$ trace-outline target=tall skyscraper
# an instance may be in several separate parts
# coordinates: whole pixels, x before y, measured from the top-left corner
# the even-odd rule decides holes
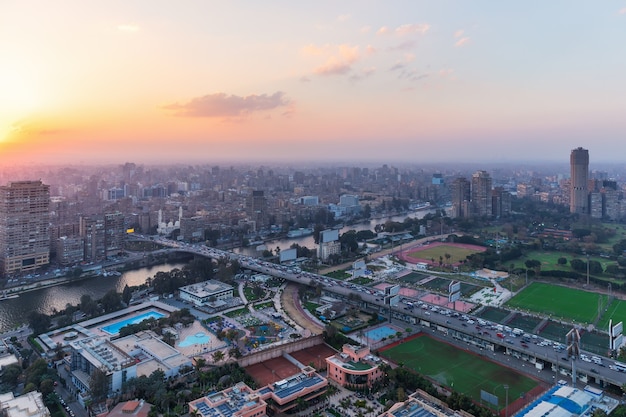
[[[10,183],[6,186],[0,186],[0,269],[5,276],[15,273],[34,270],[49,263],[50,253],[49,209],[50,203],[50,195],[49,186],[44,184],[40,181],[21,181]]]
[[[471,198],[474,211],[472,215],[479,216],[492,216],[492,180],[488,172],[481,170],[476,172],[472,175],[471,190]]]
[[[571,173],[570,184],[570,213],[589,214],[589,194],[588,190],[589,168],[589,155],[588,150],[579,147],[572,150],[570,157],[570,169]]]
[[[452,182],[452,193],[451,197],[452,201],[452,217],[459,218],[466,218],[470,216],[470,184],[465,177],[459,177]]]

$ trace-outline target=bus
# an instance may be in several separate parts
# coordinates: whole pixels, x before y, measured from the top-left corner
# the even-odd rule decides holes
[[[619,362],[615,362],[614,365],[614,369],[621,372],[626,372],[626,364],[621,363]]]

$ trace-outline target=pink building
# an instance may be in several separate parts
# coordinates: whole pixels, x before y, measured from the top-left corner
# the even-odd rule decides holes
[[[371,387],[383,374],[379,366],[382,362],[381,358],[371,355],[369,347],[344,344],[342,352],[326,358],[328,378],[334,380],[342,386],[366,386]]]

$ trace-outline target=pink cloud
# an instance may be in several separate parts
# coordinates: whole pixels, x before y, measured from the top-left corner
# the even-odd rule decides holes
[[[459,38],[463,36],[464,32],[464,30],[458,30],[454,33],[454,37],[457,38]]]
[[[463,37],[459,39],[458,40],[455,44],[455,47],[461,47],[466,45],[470,40],[470,38],[468,37]]]
[[[339,75],[347,73],[351,70],[354,63],[360,59],[359,48],[358,46],[352,46],[345,44],[340,45],[327,45],[323,47],[318,47],[311,44],[303,49],[304,55],[317,56],[323,56],[326,58],[325,62],[314,69],[312,73],[319,75]]]
[[[430,24],[404,24],[395,29],[395,33],[400,36],[403,36],[415,33],[424,34],[430,29]]]
[[[393,32],[386,26],[382,26],[377,32],[378,35],[386,35],[394,33],[398,36],[406,36],[412,34],[425,34],[430,28],[430,24],[403,24],[394,29]]]
[[[269,95],[265,94],[244,96],[228,95],[224,93],[216,93],[194,98],[187,102],[182,104],[176,103],[164,106],[163,108],[174,112],[176,116],[191,117],[222,118],[234,118],[248,115],[254,112],[260,112],[274,109],[282,107],[290,108],[291,102],[282,91]]]

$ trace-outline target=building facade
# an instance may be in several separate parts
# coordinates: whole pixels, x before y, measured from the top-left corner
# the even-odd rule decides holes
[[[370,349],[366,346],[358,346],[346,344],[342,347],[342,352],[327,358],[326,357],[327,369],[327,377],[336,382],[342,386],[357,387],[371,387],[383,374],[379,366],[381,359],[370,354]]]
[[[589,169],[589,155],[588,150],[579,147],[572,150],[570,156],[570,172],[571,176],[570,191],[570,213],[584,214],[585,215],[589,214],[589,195],[588,191]]]
[[[488,172],[481,170],[476,172],[472,175],[471,192],[471,196],[473,212],[472,214],[476,216],[492,216],[492,178]]]
[[[216,280],[209,280],[203,282],[197,283],[182,287],[179,290],[179,295],[182,300],[189,301],[199,306],[216,301],[228,299],[233,297],[233,287]]]
[[[40,181],[22,181],[10,183],[6,186],[0,187],[0,268],[3,274],[8,275],[15,273],[31,271],[48,264],[50,259],[50,240],[49,219],[50,193],[49,186],[44,184]]]

